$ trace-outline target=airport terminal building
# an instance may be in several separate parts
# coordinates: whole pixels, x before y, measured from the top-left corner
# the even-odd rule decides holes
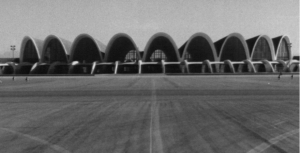
[[[149,39],[143,51],[139,50],[134,41],[129,35],[122,33],[118,33],[111,38],[108,44],[104,44],[88,34],[82,34],[76,37],[73,42],[61,38],[54,35],[50,35],[43,40],[36,39],[29,36],[25,36],[21,44],[19,62],[13,62],[1,63],[0,68],[0,75],[21,74],[111,74],[134,73],[138,74],[147,73],[266,73],[289,72],[299,72],[299,61],[292,59],[290,38],[284,35],[272,38],[266,35],[259,35],[252,38],[246,39],[239,33],[233,33],[215,42],[205,33],[196,33],[189,38],[182,46],[178,47],[175,43],[171,36],[165,33],[156,33]]]

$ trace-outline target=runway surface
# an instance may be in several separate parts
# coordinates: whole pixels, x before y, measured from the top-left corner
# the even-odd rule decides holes
[[[91,152],[100,153],[117,153],[121,152],[136,153],[281,153],[299,153],[299,76],[295,74],[293,79],[287,75],[282,76],[279,81],[276,75],[250,76],[173,76],[158,75],[101,75],[88,77],[30,77],[27,83],[24,77],[16,77],[14,82],[11,77],[1,77],[0,92],[0,153],[50,153],[54,152],[69,153],[87,153]]]

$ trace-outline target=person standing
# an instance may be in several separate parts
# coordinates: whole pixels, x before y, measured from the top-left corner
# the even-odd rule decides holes
[[[282,74],[282,72],[280,72],[278,76],[278,79],[279,81]]]

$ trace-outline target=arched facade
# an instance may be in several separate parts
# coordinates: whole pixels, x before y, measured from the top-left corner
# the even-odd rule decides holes
[[[41,53],[44,42],[41,40],[27,36],[25,36],[22,41],[21,45],[20,56],[20,63],[24,62],[33,63],[40,62],[41,60]]]
[[[42,62],[48,63],[50,64],[54,62],[61,62],[68,63],[68,58],[71,47],[71,42],[68,41],[64,39],[58,37],[54,35],[50,35],[45,39],[42,53]]]
[[[272,40],[266,35],[261,35],[253,38],[248,39],[247,42],[249,49],[251,60],[254,61],[266,60],[271,61],[275,60],[275,55],[274,46]]]
[[[233,33],[231,34],[216,42],[215,41],[215,46],[219,55],[218,56],[219,61],[231,60],[232,61],[242,61],[250,58],[248,47],[246,42],[244,38],[241,34],[237,33]]]
[[[119,33],[113,36],[109,42],[107,48],[104,44],[87,34],[82,34],[77,36],[72,44],[68,41],[60,38],[54,35],[49,35],[44,41],[27,36],[23,38],[20,48],[20,60],[14,59],[14,66],[6,65],[2,68],[2,74],[69,74],[83,74],[106,73],[116,74],[119,73],[182,73],[186,72],[190,73],[241,72],[290,72],[299,71],[299,63],[292,62],[291,44],[288,36],[283,35],[272,39],[266,35],[259,35],[245,41],[244,37],[238,33],[233,33],[213,43],[210,37],[204,33],[199,32],[194,34],[178,49],[173,39],[168,34],[160,32],[153,35],[147,43],[143,52],[140,52],[132,38],[128,35],[124,33]]]
[[[189,38],[189,39],[185,45],[181,59],[184,60],[195,62],[196,61],[202,61],[206,60],[215,61],[219,58],[217,58],[217,53],[214,45],[211,39],[207,34],[203,33],[197,33],[193,35]]]
[[[275,56],[276,60],[280,60],[287,61],[292,59],[291,51],[290,47],[290,43],[291,44],[288,36],[280,36],[272,39],[274,44],[275,52]]]
[[[126,55],[129,59],[131,57],[127,56],[128,53],[132,54],[131,56],[132,60],[136,60],[135,61],[140,59],[140,55],[137,47],[132,38],[128,35],[123,33],[119,33],[119,34],[114,35],[109,42],[106,49],[105,53],[105,57],[104,61],[107,62],[111,62],[120,61],[122,62],[126,60]],[[135,56],[133,55],[136,54]]]
[[[148,62],[151,61],[150,57],[151,57],[153,53],[157,50],[161,50],[165,55],[166,57],[165,61],[168,62],[176,62],[180,60],[178,49],[174,41],[168,34],[164,33],[160,32],[162,33],[158,33],[152,36],[147,43],[147,44],[144,50],[143,59],[144,62]]]
[[[72,45],[70,53],[70,57],[69,62],[75,61],[79,61],[81,63],[92,63],[95,61],[103,61],[102,54],[105,50],[106,46],[102,43],[91,36],[87,34],[82,34],[78,36],[77,36],[74,41]]]

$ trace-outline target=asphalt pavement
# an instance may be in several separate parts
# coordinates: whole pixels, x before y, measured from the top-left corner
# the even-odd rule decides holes
[[[116,153],[120,152],[137,153],[261,153],[299,153],[299,75],[294,75],[293,79],[287,75],[282,76],[279,81],[276,75],[250,76],[196,76],[132,75],[101,75],[81,77],[32,77],[26,82],[24,77],[16,77],[14,81],[9,77],[1,77],[0,92],[0,153],[50,153],[54,152],[73,153]]]

